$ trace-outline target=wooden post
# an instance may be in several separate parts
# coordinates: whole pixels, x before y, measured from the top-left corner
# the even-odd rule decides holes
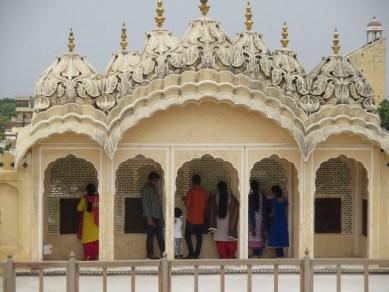
[[[274,282],[274,292],[278,292],[279,290],[279,266],[280,265],[276,264],[274,266],[274,276],[273,274],[274,280],[273,278]]]
[[[104,266],[102,271],[103,281],[103,292],[107,292],[107,266]]]
[[[135,266],[132,266],[131,269],[131,292],[135,292],[136,284],[135,280],[136,276],[136,270]]]
[[[247,268],[247,292],[252,292],[252,265],[248,265]]]
[[[44,272],[43,268],[40,268],[39,271],[39,292],[44,292]]]
[[[303,276],[304,274],[303,281],[303,292],[313,292],[312,289],[313,270],[311,266],[311,260],[309,254],[309,250],[307,249],[305,250],[304,263],[304,269]]]
[[[74,252],[70,252],[70,257],[68,263],[66,279],[66,292],[78,292],[78,264],[76,263],[75,256]]]
[[[221,265],[220,268],[220,290],[221,292],[225,292],[225,269],[224,265]]]
[[[199,292],[199,268],[196,264],[194,267],[194,292]]]
[[[3,277],[3,291],[6,292],[16,292],[16,273],[13,268],[13,261],[12,256],[9,255],[5,264],[5,268],[3,272],[4,273]]]
[[[369,292],[369,266],[367,263],[364,267],[364,292]]]
[[[170,288],[169,269],[169,262],[167,258],[167,254],[166,251],[163,255],[163,257],[161,260],[160,269],[161,267],[161,292],[170,292]]]
[[[341,292],[341,266],[339,263],[337,266],[337,271],[336,282],[337,290],[335,291],[340,292]]]

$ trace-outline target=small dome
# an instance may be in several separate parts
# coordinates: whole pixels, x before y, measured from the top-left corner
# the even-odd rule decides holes
[[[211,19],[206,16],[204,16],[199,19],[192,22],[182,39],[181,43],[183,48],[183,61],[186,68],[197,70],[204,68],[211,68],[216,70],[220,70],[231,65],[231,54],[232,42],[216,21]]]
[[[232,48],[232,56],[231,65],[239,71],[244,73],[248,75],[252,78],[256,78],[261,77],[265,80],[269,78],[271,73],[272,63],[270,51],[264,42],[261,35],[256,32],[247,31],[249,32],[243,32],[238,34],[237,40],[233,43]]]
[[[272,53],[273,61],[273,67],[271,79],[272,79],[272,85],[280,87],[286,94],[297,98],[299,94],[305,94],[307,89],[305,78],[305,71],[295,52],[286,48],[277,50]]]
[[[288,95],[298,99],[299,95],[303,95],[307,93],[307,86],[305,76],[305,71],[295,52],[289,49],[287,46],[289,42],[288,37],[288,27],[285,22],[282,28],[282,40],[281,38],[282,49],[275,50],[272,54],[273,64],[271,79],[272,85],[280,88]]]
[[[368,31],[383,31],[384,29],[383,24],[379,21],[375,18],[377,17],[373,17],[373,19],[368,23],[367,28]]]
[[[324,59],[309,75],[308,78],[311,84],[310,95],[312,99],[310,103],[312,104],[312,100],[316,101],[318,107],[325,104],[359,104],[365,109],[372,112],[376,111],[376,107],[374,99],[374,95],[372,87],[368,81],[364,78],[362,74],[352,63],[349,59],[338,55],[334,55]],[[304,104],[300,105],[304,108]]]
[[[36,85],[35,93],[36,97],[35,102],[34,109],[38,111],[45,110],[54,105],[62,105],[70,103],[85,104],[94,104],[95,100],[100,94],[99,79],[95,69],[87,62],[85,58],[73,52],[74,46],[74,42],[73,34],[71,31],[69,38],[69,48],[70,52],[58,57],[42,74]]]
[[[147,80],[160,79],[164,78],[167,74],[178,73],[183,66],[181,54],[182,50],[180,42],[171,32],[163,29],[157,29],[147,33],[145,47],[141,57],[141,67],[142,71],[133,78],[137,83],[142,83]]]
[[[85,58],[77,54],[69,53],[57,58],[55,62],[46,69],[37,83],[35,93],[36,99],[34,108],[39,111],[44,110],[54,105],[60,104],[61,105],[69,103],[86,104],[94,104],[94,99],[100,95],[99,83],[97,74],[95,69],[87,62]]]
[[[140,62],[140,54],[130,52],[126,49],[124,49],[113,55],[107,66],[105,74],[101,81],[102,87],[102,96],[97,99],[96,103],[99,108],[106,112],[107,112],[114,107],[119,99],[128,94],[130,94],[133,88],[133,84],[132,75]]]

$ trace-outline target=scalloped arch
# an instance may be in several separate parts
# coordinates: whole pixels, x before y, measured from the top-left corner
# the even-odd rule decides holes
[[[324,142],[331,136],[344,133],[349,134],[355,134],[370,141],[374,142],[382,148],[385,152],[389,154],[389,141],[388,136],[385,136],[369,128],[365,127],[358,126],[353,126],[349,124],[344,124],[342,125],[330,125],[324,126],[312,132],[306,137],[307,145],[307,154],[305,157],[307,160],[311,154],[320,143]]]
[[[325,107],[319,112],[309,117],[298,106],[293,98],[283,94],[281,90],[271,86],[260,80],[254,80],[245,75],[224,71],[217,71],[210,69],[204,69],[197,71],[186,71],[180,74],[169,75],[163,79],[154,80],[144,86],[137,87],[131,94],[122,98],[117,105],[107,116],[102,112],[89,105],[68,104],[61,106],[55,106],[34,116],[32,124],[20,130],[18,135],[15,159],[17,165],[30,148],[39,141],[54,134],[60,134],[71,132],[88,136],[103,148],[108,157],[112,159],[125,132],[136,125],[141,121],[153,115],[157,112],[176,106],[183,106],[188,103],[199,103],[205,100],[228,103],[234,106],[241,106],[251,111],[256,112],[273,121],[279,126],[287,130],[296,142],[303,157],[306,161],[318,144],[325,141],[331,135],[342,133],[352,133],[363,136],[377,143],[389,154],[389,134],[381,130],[378,116],[368,113],[354,105],[338,105],[331,107]]]
[[[64,156],[56,158],[56,159],[51,161],[46,165],[45,165],[43,173],[43,180],[46,180],[47,178],[47,173],[51,168],[53,166],[58,162],[63,160],[67,160],[68,159],[73,158],[77,160],[80,160],[92,166],[95,171],[98,183],[101,178],[100,178],[97,165],[93,162],[81,156],[72,154],[69,154]]]
[[[70,113],[63,115],[58,115],[57,112],[51,113],[50,110],[44,113],[49,118],[31,124],[26,127],[21,129],[18,135],[15,156],[15,164],[18,166],[19,162],[29,149],[41,140],[49,137],[55,134],[59,134],[72,133],[84,135],[90,138],[103,148],[109,148],[109,138],[107,134],[107,128],[104,121],[95,117],[86,114]],[[66,105],[63,107],[71,106],[75,106],[73,105]]]
[[[211,159],[217,162],[227,163],[226,164],[233,172],[232,179],[234,179],[238,193],[233,195],[237,195],[238,200],[239,199],[241,195],[239,191],[239,187],[241,182],[239,177],[237,168],[236,167],[233,162],[225,158],[210,154],[204,154],[202,155],[197,155],[190,160],[185,161],[177,167],[176,171],[175,190],[175,196],[177,196],[177,187],[180,173],[186,165],[190,165],[191,163],[195,161],[199,161],[210,158]],[[228,187],[232,187],[231,185]]]
[[[138,98],[133,97],[140,93],[146,91],[150,88],[138,88],[131,97],[126,97],[123,102],[119,103],[115,111],[111,112],[108,117],[111,134],[111,140],[113,149],[112,155],[116,150],[125,132],[136,125],[142,120],[151,116],[155,113],[162,110],[167,110],[174,106],[182,106],[188,103],[195,102],[199,103],[204,100],[211,100],[217,102],[225,102],[237,106],[242,106],[251,111],[258,112],[288,131],[296,142],[302,154],[306,152],[306,147],[304,139],[304,119],[305,115],[302,110],[297,107],[293,99],[283,95],[279,89],[272,87],[268,87],[260,81],[254,81],[245,76],[236,76],[229,72],[219,72],[212,70],[205,70],[214,78],[201,80],[201,72],[185,72],[185,78],[174,78],[175,83],[165,87],[167,80],[154,80],[152,88],[159,88],[149,93]]]
[[[313,168],[313,172],[315,175],[325,162],[327,162],[333,159],[338,159],[345,160],[354,161],[360,164],[364,170],[367,178],[369,196],[371,192],[371,182],[372,176],[371,178],[372,173],[370,168],[364,164],[364,162],[359,159],[358,158],[358,157],[347,154],[342,154],[340,155],[335,155],[332,157],[327,158],[320,160],[320,162],[316,164],[314,170]],[[315,184],[313,185],[314,191],[315,194],[316,192],[316,181],[315,179]]]

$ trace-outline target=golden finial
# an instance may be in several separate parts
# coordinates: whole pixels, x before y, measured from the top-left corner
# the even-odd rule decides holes
[[[121,41],[121,46],[123,51],[127,50],[127,46],[128,44],[127,39],[126,26],[124,22],[122,26]]]
[[[156,23],[158,28],[162,28],[163,24],[165,20],[164,14],[164,10],[162,0],[158,0],[157,5],[157,7],[156,11],[157,15],[155,18]]]
[[[251,31],[252,27],[254,23],[252,19],[253,14],[252,13],[250,1],[247,1],[246,12],[245,17],[246,15],[246,23],[245,21],[247,31]]]
[[[204,17],[207,16],[208,12],[210,8],[210,6],[208,4],[208,0],[200,0],[201,4],[199,7],[201,11],[201,12]]]
[[[288,37],[289,33],[288,32],[288,27],[286,22],[284,22],[282,29],[282,36],[281,43],[283,48],[287,48],[289,42]]]
[[[74,40],[74,35],[71,27],[68,39],[68,48],[70,53],[72,53],[73,52],[75,47]]]
[[[334,55],[338,55],[341,47],[340,44],[339,33],[337,29],[335,29],[333,37],[333,47],[332,45],[333,53]]]

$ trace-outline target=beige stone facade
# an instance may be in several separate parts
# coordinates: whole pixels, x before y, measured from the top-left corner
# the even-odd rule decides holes
[[[60,57],[42,76],[37,85],[35,111],[31,124],[19,131],[14,158],[9,154],[3,155],[0,173],[0,259],[9,254],[21,260],[64,259],[72,250],[81,258],[81,245],[74,234],[61,234],[60,227],[59,201],[63,198],[76,198],[82,195],[86,182],[97,182],[100,196],[100,260],[145,258],[145,235],[140,233],[125,233],[125,198],[139,198],[148,171],[156,169],[162,176],[161,189],[165,222],[166,251],[169,258],[174,258],[174,207],[183,207],[181,197],[188,188],[192,174],[201,173],[206,190],[212,192],[218,180],[224,179],[240,202],[238,258],[247,258],[250,253],[248,246],[248,195],[250,178],[256,178],[260,181],[263,192],[268,193],[271,185],[279,183],[289,200],[288,216],[290,240],[289,256],[301,258],[307,248],[316,257],[352,257],[389,258],[389,167],[389,135],[381,127],[375,104],[384,97],[384,70],[385,40],[381,39],[353,53],[349,59],[336,54],[325,59],[311,73],[306,74],[295,53],[286,47],[270,53],[259,34],[249,31],[241,33],[234,42],[227,37],[216,22],[205,16],[193,22],[185,36],[179,41],[163,28],[150,32],[143,54],[130,53],[122,43],[123,50],[114,55],[104,75],[98,75],[85,59],[72,51]],[[341,233],[315,234],[315,201],[319,198],[338,198],[341,202]],[[216,258],[215,246],[211,237],[207,235],[201,258]],[[207,31],[212,38],[197,38],[199,31]],[[52,245],[52,254],[44,254],[44,245]],[[368,234],[364,234],[364,213]],[[340,72],[346,76],[333,75],[334,70]],[[268,249],[265,256],[273,256]]]

